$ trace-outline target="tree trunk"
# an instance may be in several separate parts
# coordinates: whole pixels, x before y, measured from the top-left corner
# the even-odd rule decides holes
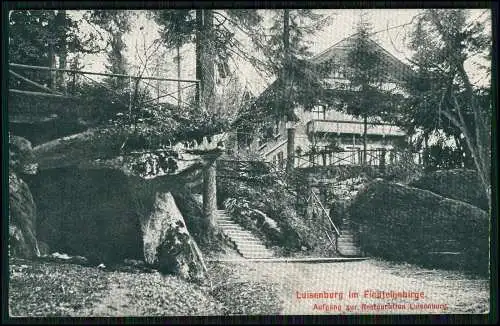
[[[57,68],[56,65],[56,61],[55,48],[53,42],[55,41],[51,40],[49,42],[49,49],[48,53],[49,61],[49,66],[52,68]],[[56,90],[57,80],[57,73],[55,70],[51,70],[50,73],[49,84],[49,88],[53,89],[51,90]]]
[[[201,106],[202,79],[203,74],[202,67],[202,40],[203,18],[203,9],[196,9],[196,39],[195,50],[196,60],[195,58],[196,64],[196,79],[200,81],[197,84],[196,89],[195,100],[198,105]]]
[[[196,22],[197,26],[196,33],[196,77],[200,82],[196,92],[196,100],[200,105],[201,107],[208,108],[210,99],[213,97],[214,87],[214,63],[213,56],[214,52],[211,40],[213,39],[213,10],[198,9],[196,12]]]
[[[293,170],[295,161],[294,159],[295,155],[295,130],[294,126],[290,126],[287,130],[287,163],[286,168],[287,172],[291,172]]]
[[[181,75],[181,60],[180,51],[180,47],[179,43],[176,47],[177,55],[176,60],[177,58],[177,77],[179,80],[177,85],[178,97],[178,106],[180,109],[182,100],[181,95],[181,81],[180,83]]]
[[[59,48],[58,52],[59,60],[59,69],[66,69],[67,65],[67,45],[65,37],[62,37],[59,41]],[[66,90],[66,82],[64,72],[61,71],[57,73],[57,87],[63,90]],[[59,26],[65,26],[66,22],[66,10],[59,10],[56,16],[57,24]]]
[[[292,172],[294,168],[295,144],[295,129],[293,125],[292,117],[294,114],[293,107],[289,104],[287,93],[290,81],[289,75],[290,53],[290,13],[289,9],[284,9],[283,20],[283,45],[285,57],[283,67],[283,99],[282,103],[286,106],[284,109],[287,113],[286,115],[288,124],[287,137],[287,163],[286,170],[288,173]]]
[[[216,161],[215,161],[209,163],[205,168],[203,179],[203,211],[206,219],[207,219],[212,230],[216,232],[216,213],[217,207],[216,184]]]
[[[290,34],[290,24],[289,26],[290,20],[290,10],[288,9],[284,9],[284,20],[283,41],[284,47],[285,59],[288,63],[289,60],[290,50],[289,40]]]
[[[367,163],[367,118],[366,113],[363,117],[363,157],[362,161],[363,165],[366,165]]]

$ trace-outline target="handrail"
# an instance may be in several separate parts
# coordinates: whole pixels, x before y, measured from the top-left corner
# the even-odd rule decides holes
[[[328,218],[328,219],[333,227],[337,235],[340,236],[340,233],[338,229],[333,222],[330,217],[328,213],[317,196],[314,192],[315,191],[311,191],[314,196],[315,199],[319,204],[323,211],[326,215]]]
[[[81,74],[88,75],[107,76],[112,77],[123,77],[135,79],[152,80],[169,81],[173,81],[191,83],[197,83],[201,82],[197,79],[183,79],[167,78],[147,76],[138,76],[122,74],[103,73],[90,71],[57,68],[41,66],[25,65],[26,64],[9,63],[9,66],[14,67],[30,69],[37,70],[58,71]]]
[[[51,93],[59,95],[63,95],[63,94],[54,90],[50,88],[33,81],[9,69],[9,73],[18,78],[32,85],[42,89]]]

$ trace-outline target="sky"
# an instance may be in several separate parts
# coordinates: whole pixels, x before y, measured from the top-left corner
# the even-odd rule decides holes
[[[373,27],[373,32],[378,32],[371,37],[393,55],[404,62],[411,56],[411,52],[405,44],[405,37],[410,30],[412,19],[422,10],[418,9],[371,9],[366,11],[369,21]],[[359,18],[360,9],[322,9],[316,11],[331,17],[331,24],[327,26],[321,31],[307,37],[311,44],[310,51],[314,54],[320,53],[337,42],[354,33],[355,25]],[[144,52],[159,35],[157,31],[158,27],[154,22],[146,18],[143,11],[137,9],[132,31],[124,37],[127,45],[126,57],[131,64],[131,74],[138,70],[132,66],[139,64]],[[250,64],[236,59],[236,65],[231,66],[244,84],[256,95],[263,91],[272,80],[260,75]],[[158,56],[158,69],[151,69],[146,75],[159,75],[163,77],[169,77],[176,78],[177,74],[176,65],[174,59],[175,53],[165,52]],[[193,46],[186,46],[181,49],[182,64],[181,78],[195,79],[195,59]],[[98,71],[104,71],[105,55],[84,57],[85,70]],[[471,79],[475,82],[486,83],[490,81],[475,68],[474,60],[470,60],[466,67],[471,74]],[[479,9],[470,9],[470,19],[488,20],[490,16],[489,10]],[[248,45],[246,51],[252,51],[252,46]],[[263,10],[267,16],[267,10]]]

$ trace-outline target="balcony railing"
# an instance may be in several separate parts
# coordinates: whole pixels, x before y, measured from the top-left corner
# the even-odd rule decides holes
[[[307,123],[307,133],[319,133],[317,132],[325,133],[350,134],[357,134],[362,135],[364,126],[363,122],[355,121],[329,120],[312,120]],[[405,136],[405,132],[397,126],[389,124],[384,124],[380,123],[374,124],[369,123],[367,127],[367,134],[370,135],[395,136]]]
[[[350,150],[333,151],[329,153],[311,153],[296,156],[295,167],[327,166],[363,165],[363,164],[370,166],[387,166],[397,164],[402,161],[411,161],[415,164],[422,165],[423,161],[422,153],[418,152],[399,151],[384,149],[370,149],[366,151],[366,159],[363,160],[364,151],[360,149]]]

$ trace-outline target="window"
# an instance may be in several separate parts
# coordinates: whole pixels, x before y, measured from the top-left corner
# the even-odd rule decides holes
[[[324,105],[317,105],[319,106],[315,106],[312,110],[313,115],[313,119],[322,120],[326,120],[325,107]]]

